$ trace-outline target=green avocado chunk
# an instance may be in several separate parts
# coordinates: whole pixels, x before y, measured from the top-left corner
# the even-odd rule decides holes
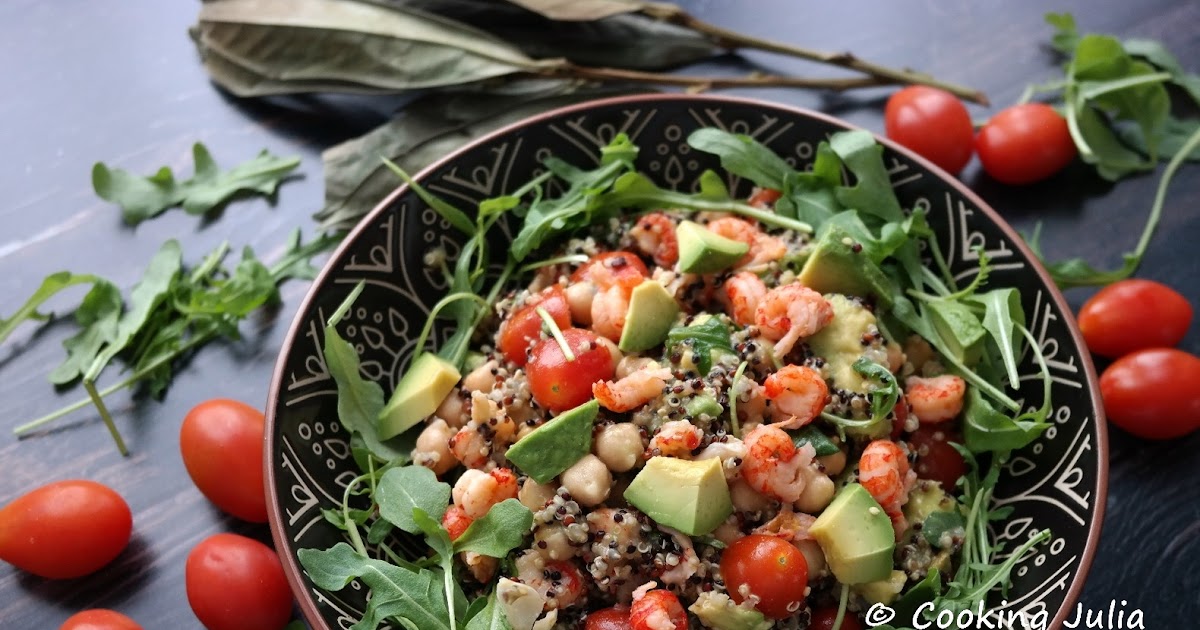
[[[661,456],[650,458],[624,493],[624,499],[659,524],[676,529],[689,536],[707,535],[715,529],[734,511],[720,459],[716,458],[694,461]]]
[[[719,403],[714,396],[707,394],[698,394],[685,404],[685,409],[688,415],[694,417],[698,417],[705,414],[711,418],[717,418],[723,413],[724,409]]]
[[[895,534],[890,519],[876,500],[859,484],[853,483],[845,486],[811,526],[810,532],[822,549],[831,570],[840,582],[853,585],[884,580],[891,578]]]
[[[865,599],[869,604],[891,604],[899,595],[906,583],[908,577],[904,571],[892,570],[889,576],[882,580],[855,585],[853,590]]]
[[[599,404],[596,400],[591,400],[551,419],[511,446],[506,453],[506,457],[523,472],[538,483],[548,482],[577,462],[591,451],[594,420],[598,414]]]
[[[623,352],[640,352],[654,347],[662,343],[671,329],[679,312],[679,307],[673,296],[658,281],[646,280],[632,290],[625,324],[618,345]]]
[[[706,591],[700,593],[688,610],[696,616],[704,627],[714,630],[771,630],[775,624],[766,618],[762,613],[754,609],[746,601],[741,605],[734,603],[727,594],[714,591]]]
[[[426,351],[414,360],[395,388],[388,403],[380,413],[376,421],[380,439],[389,439],[402,433],[433,413],[460,380],[461,374],[454,365],[432,353]]]
[[[678,266],[682,272],[700,274],[714,273],[728,268],[744,256],[749,250],[748,244],[721,236],[703,226],[691,221],[681,221],[676,229],[679,254]]]
[[[805,286],[822,293],[839,293],[863,297],[872,297],[879,304],[886,307],[891,306],[893,290],[892,284],[880,268],[863,253],[855,251],[853,238],[842,228],[832,227],[818,240],[797,279]]]

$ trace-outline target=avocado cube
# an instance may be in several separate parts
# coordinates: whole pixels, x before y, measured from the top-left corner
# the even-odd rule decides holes
[[[803,267],[797,279],[805,286],[822,293],[835,293],[874,298],[877,303],[886,307],[891,305],[894,289],[890,281],[877,264],[861,251],[856,251],[854,239],[843,228],[831,227],[821,236]]]
[[[632,290],[625,323],[618,345],[623,352],[640,352],[655,347],[663,342],[674,323],[680,309],[673,296],[658,281],[646,280]]]
[[[380,439],[389,439],[402,433],[433,413],[460,380],[461,374],[454,365],[432,353],[426,351],[414,360],[395,388],[388,403],[380,413],[376,421]]]
[[[689,536],[706,535],[716,529],[734,510],[721,463],[718,458],[695,461],[660,456],[649,459],[624,493],[624,499],[659,524],[676,529]]]
[[[691,221],[681,221],[676,230],[679,255],[678,265],[681,272],[700,274],[714,273],[728,268],[742,258],[749,250],[748,244],[721,236],[703,226]]]
[[[592,399],[551,419],[511,446],[506,453],[506,457],[523,472],[538,483],[547,483],[577,462],[591,451],[594,421],[598,413],[599,403]]]
[[[892,571],[895,533],[889,518],[876,500],[859,484],[853,483],[845,486],[811,526],[810,532],[822,549],[831,570],[840,582],[847,584],[861,584],[889,579]]]

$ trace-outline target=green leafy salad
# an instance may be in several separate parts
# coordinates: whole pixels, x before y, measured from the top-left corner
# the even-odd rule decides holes
[[[324,514],[348,540],[330,548],[301,550],[300,560],[315,586],[334,592],[355,583],[371,592],[358,628],[465,629],[631,628],[641,630],[806,628],[819,622],[848,627],[877,602],[896,608],[898,624],[930,600],[938,611],[975,608],[1049,532],[1041,532],[1016,549],[1003,549],[989,538],[988,524],[1009,516],[990,501],[1004,462],[1049,427],[1050,378],[1015,289],[990,286],[987,256],[965,285],[955,281],[920,208],[903,209],[891,186],[880,147],[867,131],[840,131],[818,147],[810,170],[798,171],[753,139],[709,128],[688,137],[692,149],[718,156],[723,170],[756,185],[749,198],[734,197],[721,174],[704,172],[694,194],[663,189],[633,167],[639,149],[622,134],[602,149],[597,168],[586,170],[549,157],[545,173],[512,192],[464,212],[394,170],[466,240],[457,258],[430,251],[425,262],[444,273],[450,290],[434,307],[416,346],[425,349],[435,324],[454,331],[440,347],[415,357],[391,395],[361,375],[357,352],[336,330],[361,287],[330,317],[324,332],[324,357],[338,387],[338,418],[350,432],[360,474],[347,485],[342,506]],[[1025,344],[1042,368],[1043,395],[1026,408],[1011,396]],[[515,235],[506,251],[493,252],[488,236],[499,221],[508,221]],[[565,193],[547,196],[551,179]]]

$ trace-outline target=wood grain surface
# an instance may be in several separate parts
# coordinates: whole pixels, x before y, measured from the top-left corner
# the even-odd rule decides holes
[[[0,312],[9,315],[48,274],[63,269],[100,274],[127,289],[165,238],[179,238],[190,262],[228,238],[235,247],[249,244],[268,259],[297,225],[308,231],[323,197],[319,152],[334,142],[361,134],[384,120],[398,100],[330,97],[241,103],[210,85],[186,35],[199,4],[149,1],[5,0],[0,11]],[[82,410],[29,439],[15,440],[8,429],[83,396],[79,389],[56,393],[45,377],[61,359],[70,325],[23,326],[0,350],[0,504],[54,479],[89,478],[108,484],[126,497],[135,514],[134,540],[114,563],[89,578],[46,582],[0,564],[0,629],[51,629],[83,607],[115,607],[148,628],[199,628],[186,600],[183,563],[191,547],[209,534],[231,530],[268,540],[266,527],[242,524],[220,514],[191,486],[178,452],[178,429],[186,410],[207,398],[228,397],[263,406],[275,356],[306,285],[294,281],[284,286],[282,307],[249,323],[244,341],[207,347],[181,372],[162,403],[115,395],[110,404],[134,454],[121,458],[92,410]],[[983,118],[1016,99],[1026,84],[1058,75],[1042,12],[1073,10],[1084,30],[1160,39],[1191,69],[1200,71],[1200,4],[1192,0],[1029,2],[826,2],[697,0],[682,3],[702,18],[727,27],[818,48],[849,50],[887,65],[908,66],[986,90],[995,107],[972,107],[972,115]],[[1163,443],[1148,443],[1111,428],[1110,490],[1103,539],[1082,598],[1085,608],[1141,608],[1148,628],[1196,628],[1200,620],[1200,435]],[[961,177],[1020,230],[1043,220],[1046,251],[1054,258],[1083,255],[1097,264],[1113,265],[1136,242],[1158,178],[1148,175],[1109,185],[1078,164],[1046,183],[1014,189],[987,180],[974,162]],[[205,141],[220,164],[231,165],[267,148],[279,155],[301,154],[303,177],[283,185],[274,203],[259,199],[237,202],[211,222],[173,211],[133,229],[123,225],[117,208],[94,197],[88,175],[95,160],[146,174],[165,164],[190,173],[190,145]],[[1200,292],[1200,166],[1191,165],[1179,173],[1159,231],[1138,275],[1168,283],[1196,302]],[[839,95],[781,90],[733,92],[817,109],[882,132],[882,108],[890,89]],[[826,69],[761,53],[717,59],[694,72],[746,72],[748,62],[776,72],[813,75]],[[1194,324],[1183,346],[1200,353],[1200,324]],[[1077,289],[1067,296],[1076,308],[1091,292]],[[80,296],[76,293],[54,302],[62,311]]]

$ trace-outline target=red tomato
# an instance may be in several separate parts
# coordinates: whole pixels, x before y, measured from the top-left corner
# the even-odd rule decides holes
[[[59,630],[143,630],[140,625],[125,615],[106,609],[92,609],[79,612],[71,616],[60,626]]]
[[[1106,369],[1100,379],[1100,388],[1105,410],[1110,421],[1128,432],[1146,439],[1168,439],[1180,437],[1200,428],[1200,358],[1176,349],[1151,349],[1138,351],[1120,358]]]
[[[188,601],[195,615],[208,630],[277,630],[284,627],[291,617],[292,597],[280,560],[272,549],[255,540],[234,534],[221,533],[209,537],[193,548],[186,561],[185,578]]]
[[[1185,297],[1164,284],[1145,279],[1129,279],[1116,282],[1102,289],[1086,302],[1079,312],[1078,323],[1090,352],[1109,358],[1116,358],[1137,350],[1156,347],[1171,347],[1177,345],[1186,334],[1193,316],[1193,308]]]
[[[460,505],[451,505],[445,513],[442,519],[442,524],[447,531],[451,540],[455,540],[463,534],[473,521],[465,512],[465,511]]]
[[[583,265],[574,271],[570,277],[570,281],[574,283],[593,280],[593,275],[611,275],[614,282],[631,289],[641,283],[643,279],[649,276],[649,272],[644,262],[636,254],[626,251],[610,251],[593,256]]]
[[[918,455],[913,469],[921,479],[927,479],[939,482],[944,490],[950,491],[954,489],[957,481],[966,471],[965,461],[961,455],[949,442],[962,444],[962,438],[939,425],[924,425],[910,436],[909,442]]]
[[[1046,179],[1064,168],[1076,157],[1077,150],[1065,119],[1049,106],[1041,103],[1029,103],[1006,108],[986,122],[976,139],[976,148],[985,171],[994,179],[1010,185],[1023,185]]]
[[[30,573],[52,579],[76,578],[95,572],[116,558],[127,546],[132,530],[132,515],[128,505],[121,496],[107,486],[88,480],[68,480],[45,485],[17,498],[0,510],[0,558]]]
[[[674,625],[676,630],[688,630],[687,614],[677,596],[669,591],[662,589],[656,589],[647,592],[640,598],[633,602],[630,611],[630,625],[633,630],[663,630],[661,615],[665,613],[667,617]]]
[[[805,557],[799,549],[785,540],[774,536],[755,534],[737,540],[723,551],[720,562],[721,572],[730,596],[737,604],[745,600],[741,592],[742,586],[748,586],[751,593],[762,599],[756,608],[766,616],[777,620],[792,616],[804,602],[808,579],[808,567]]]
[[[554,286],[533,297],[523,306],[511,314],[501,325],[498,332],[498,348],[504,355],[507,360],[519,366],[524,366],[528,359],[526,352],[532,344],[539,340],[543,322],[537,311],[539,307],[545,309],[560,329],[569,327],[571,323],[570,310],[562,287]]]
[[[812,610],[808,630],[832,630],[837,614],[837,607],[823,607]],[[863,630],[862,622],[858,618],[855,613],[848,611],[844,614],[840,630]]]
[[[263,471],[264,416],[262,412],[241,402],[225,399],[214,399],[199,404],[184,417],[180,433],[180,445],[183,461],[190,477],[202,494],[223,511],[245,521],[260,523],[267,522],[267,513]]]
[[[632,630],[630,607],[611,607],[589,613],[585,620],[584,630]]]
[[[573,408],[592,399],[592,384],[599,381],[611,379],[615,371],[615,364],[607,343],[590,331],[573,328],[563,329],[563,336],[576,359],[568,362],[557,341],[552,338],[543,340],[534,346],[531,359],[526,368],[533,399],[540,405],[554,413]]]
[[[769,188],[757,188],[747,201],[747,205],[763,208],[772,208],[782,195],[781,191]]]
[[[892,95],[888,100],[885,111],[885,128],[887,136],[917,153],[951,174],[956,174],[970,161],[974,136],[974,129],[968,111],[962,102],[951,93],[929,86],[916,85],[904,88]]]

